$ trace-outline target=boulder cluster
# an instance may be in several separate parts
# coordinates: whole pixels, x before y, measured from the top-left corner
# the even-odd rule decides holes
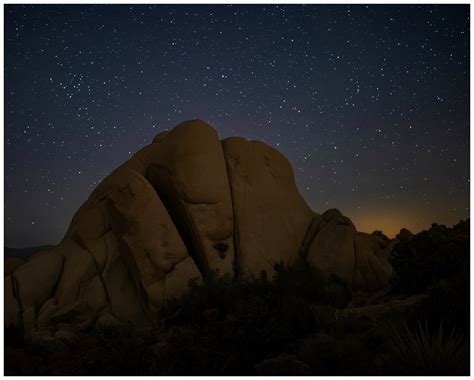
[[[166,301],[185,292],[189,280],[198,280],[215,271],[220,275],[241,276],[258,276],[263,270],[272,275],[274,263],[303,259],[312,267],[327,276],[334,274],[345,280],[353,290],[373,291],[385,287],[389,282],[391,268],[386,259],[393,243],[381,233],[368,234],[357,232],[351,221],[337,210],[329,210],[320,215],[312,211],[298,191],[290,163],[281,153],[264,143],[237,137],[220,140],[215,130],[203,121],[194,120],[182,123],[170,131],[158,134],[151,144],[142,149],[103,180],[75,214],[62,241],[51,250],[34,254],[26,261],[15,258],[5,260],[5,325],[22,327],[25,331],[42,330],[66,323],[86,328],[92,324],[114,320],[149,323],[156,319]]]

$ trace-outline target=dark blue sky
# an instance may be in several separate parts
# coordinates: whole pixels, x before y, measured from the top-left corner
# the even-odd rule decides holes
[[[5,245],[22,246],[59,242],[74,212],[103,178],[158,133],[195,116],[211,123],[222,137],[236,135],[262,140],[280,149],[292,162],[300,192],[317,213],[335,206],[352,219],[360,231],[380,229],[391,235],[404,226],[417,231],[434,222],[452,224],[469,215],[469,5],[422,5],[306,5],[5,5]]]

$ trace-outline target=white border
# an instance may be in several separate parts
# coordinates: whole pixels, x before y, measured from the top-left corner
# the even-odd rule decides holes
[[[352,5],[361,4],[434,4],[467,4],[471,5],[471,1],[455,1],[451,2],[436,0],[427,1],[425,0],[420,0],[416,2],[404,0],[395,2],[379,0],[369,0],[362,2],[353,2],[334,0],[324,1],[312,0],[301,2],[296,2],[280,0],[264,1],[243,1],[235,0],[230,2],[220,1],[219,0],[206,2],[189,0],[183,2],[174,0],[162,1],[155,1],[117,0],[113,1],[99,0],[93,2],[79,0],[68,2],[57,0],[51,0],[44,2],[40,2],[32,0],[21,1],[17,0],[11,0],[7,1],[2,1],[1,14],[2,25],[1,30],[1,48],[2,52],[1,59],[2,66],[4,69],[4,4],[11,4],[105,4],[219,4],[323,4],[327,5],[340,4],[348,4]],[[2,185],[0,191],[2,200],[4,206],[4,90],[4,76],[2,75],[0,81],[2,90],[0,95],[1,99],[0,111],[2,118],[2,128],[0,128],[0,133],[2,140],[0,160],[1,160]],[[0,375],[4,378],[4,330],[2,329],[1,336]],[[470,88],[472,88],[473,81],[472,76],[472,24],[470,30]],[[2,242],[4,243],[4,207],[2,207],[1,212],[0,224],[1,230],[0,234]],[[114,378],[114,376],[91,376],[89,377],[77,376],[73,378],[100,379]],[[337,376],[318,376],[318,379],[340,379],[345,377]],[[4,302],[2,302],[0,320],[3,326],[4,314]],[[250,376],[247,377],[237,376],[231,378],[238,379],[257,379],[260,377]],[[46,376],[41,378],[62,379],[66,379],[69,377],[63,376]],[[472,304],[473,284],[471,280],[471,321],[472,323]],[[473,161],[473,157],[470,152],[470,172],[472,175]],[[472,114],[474,102],[472,96],[470,96],[470,109]],[[472,344],[471,346],[471,374],[474,354]],[[163,376],[164,379],[176,379],[183,378],[182,376],[168,377],[170,376]],[[4,266],[4,261],[2,258],[0,266],[3,274]],[[4,293],[3,283],[0,284],[2,298]],[[470,272],[472,277],[473,261],[471,258],[471,263]],[[471,342],[474,327],[471,322]],[[15,379],[22,379],[30,377],[16,376]],[[470,133],[470,142],[472,147],[473,136]],[[473,189],[470,186],[470,195],[472,200]],[[297,378],[290,376],[276,377],[279,378]],[[379,376],[369,377],[375,379],[384,378]],[[393,378],[406,379],[406,377],[391,377]],[[119,378],[128,378],[131,376],[122,376]],[[360,376],[351,376],[351,378],[360,378]],[[450,377],[435,377],[438,378],[452,378]],[[473,244],[471,239],[471,253]],[[220,376],[212,378],[225,378]],[[419,378],[428,378],[426,377],[416,377]]]

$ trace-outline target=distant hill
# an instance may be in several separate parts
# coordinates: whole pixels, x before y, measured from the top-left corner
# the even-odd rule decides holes
[[[9,257],[18,257],[24,259],[28,258],[29,257],[33,254],[37,252],[50,250],[51,249],[55,247],[52,245],[44,245],[42,246],[30,247],[20,248],[16,248],[4,247],[4,258]]]

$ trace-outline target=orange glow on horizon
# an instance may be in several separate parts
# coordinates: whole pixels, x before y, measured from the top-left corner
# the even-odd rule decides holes
[[[434,210],[421,210],[415,206],[411,208],[405,206],[394,209],[380,209],[376,211],[372,210],[359,210],[351,212],[347,212],[347,216],[352,220],[358,231],[370,233],[376,230],[380,230],[390,238],[394,238],[399,232],[401,228],[406,228],[415,234],[430,228],[433,223],[444,224],[450,227],[458,223],[461,219],[456,215],[447,213],[441,219],[435,214]],[[469,218],[469,212],[467,211],[464,219]]]

